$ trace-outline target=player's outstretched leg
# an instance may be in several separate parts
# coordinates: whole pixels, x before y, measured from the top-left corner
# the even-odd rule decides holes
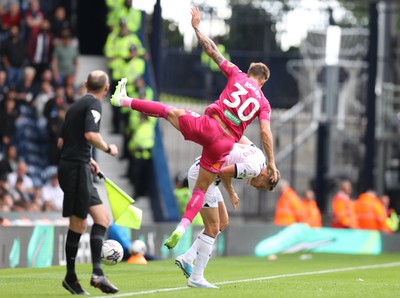
[[[111,97],[110,101],[113,106],[120,107],[127,107],[132,109],[143,113],[149,116],[167,118],[170,111],[176,108],[172,106],[166,105],[160,102],[148,100],[137,99],[133,98],[129,98],[126,92],[126,87],[127,79],[123,78],[119,81],[114,93]]]
[[[119,289],[112,284],[111,283],[105,276],[100,276],[93,274],[90,282],[91,286],[98,288],[103,292],[108,294],[109,293],[114,293],[118,292]]]

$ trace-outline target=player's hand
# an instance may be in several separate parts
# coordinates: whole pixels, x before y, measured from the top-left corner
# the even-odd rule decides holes
[[[230,194],[229,197],[231,203],[235,212],[238,210],[238,207],[240,199],[239,198],[235,191],[234,193]]]
[[[199,27],[200,21],[201,20],[200,16],[200,12],[198,8],[199,7],[193,7],[191,10],[192,18],[191,23],[193,28],[195,29]]]
[[[118,147],[114,144],[109,144],[109,148],[112,150],[108,153],[113,156],[117,156],[118,154]]]
[[[273,184],[274,183],[278,181],[278,171],[274,163],[269,162],[267,166],[267,173],[270,178],[270,180]]]

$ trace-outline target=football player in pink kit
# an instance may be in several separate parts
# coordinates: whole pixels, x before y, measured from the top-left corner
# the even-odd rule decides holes
[[[213,41],[206,36],[199,30],[200,20],[200,14],[198,8],[191,8],[192,18],[191,22],[199,42],[207,54],[213,59],[228,78],[227,84],[219,99],[206,108],[204,117],[187,110],[180,109],[157,102],[128,98],[125,89],[127,79],[123,78],[119,82],[115,92],[111,98],[111,105],[127,107],[155,117],[162,117],[169,121],[176,129],[180,131],[186,140],[190,140],[203,146],[200,162],[199,175],[193,190],[192,196],[187,205],[186,210],[181,221],[176,229],[166,241],[165,245],[170,249],[176,246],[186,229],[203,206],[205,192],[217,176],[226,157],[232,149],[235,142],[239,141],[245,129],[257,116],[260,124],[260,133],[264,150],[268,159],[267,172],[272,182],[276,182],[278,178],[278,173],[275,163],[273,149],[273,138],[270,126],[270,115],[271,111],[269,103],[260,89],[269,78],[269,69],[263,63],[252,63],[247,74],[240,71],[238,67],[224,59]]]

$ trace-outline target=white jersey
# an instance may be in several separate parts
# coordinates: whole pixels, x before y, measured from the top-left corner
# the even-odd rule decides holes
[[[262,151],[254,145],[246,145],[235,143],[232,150],[226,158],[226,160],[222,167],[230,165],[235,165],[235,173],[234,178],[240,179],[257,177],[265,166],[266,160]],[[218,187],[213,183],[207,190],[204,200],[204,207],[217,207],[219,202],[223,201],[222,195]],[[194,164],[189,168],[188,175],[189,187],[192,192],[199,173],[200,163],[198,158]]]

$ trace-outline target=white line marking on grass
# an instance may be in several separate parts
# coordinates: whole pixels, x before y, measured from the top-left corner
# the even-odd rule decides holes
[[[392,263],[380,264],[360,266],[356,267],[351,267],[331,269],[317,271],[296,273],[289,274],[285,274],[273,276],[268,276],[257,278],[246,279],[230,281],[221,282],[213,283],[216,285],[221,285],[237,283],[241,283],[250,282],[283,278],[301,276],[314,275],[341,272],[359,270],[364,270],[380,268],[385,268],[396,267],[400,266],[400,262],[394,262]],[[135,292],[119,294],[112,295],[112,297],[128,297],[142,295],[159,293],[166,292],[177,291],[189,289],[189,287],[177,287],[175,288],[167,288]],[[101,298],[105,296],[103,296],[93,297],[96,298]]]

